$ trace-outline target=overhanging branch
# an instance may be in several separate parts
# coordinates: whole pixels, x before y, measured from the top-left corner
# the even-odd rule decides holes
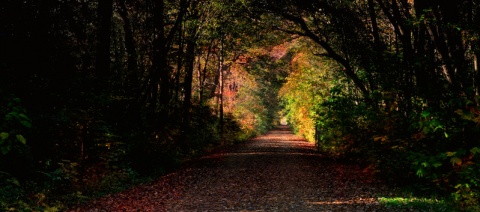
[[[323,40],[310,29],[305,21],[300,17],[295,16],[284,12],[280,12],[280,15],[286,19],[295,23],[298,24],[303,31],[303,33],[299,33],[309,38],[320,45],[324,49],[328,52],[322,55],[333,59],[339,63],[344,67],[344,71],[347,76],[353,81],[356,86],[363,94],[364,98],[369,99],[369,91],[367,90],[365,85],[355,73],[352,67],[349,62],[335,51],[327,42]]]

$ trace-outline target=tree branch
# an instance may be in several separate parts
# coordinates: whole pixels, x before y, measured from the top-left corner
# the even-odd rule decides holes
[[[344,67],[344,71],[347,76],[353,81],[356,86],[362,93],[365,98],[369,99],[369,91],[367,90],[365,85],[355,73],[352,67],[349,62],[335,51],[327,42],[323,41],[320,37],[313,33],[306,23],[302,18],[294,16],[290,14],[284,13],[279,14],[288,20],[289,20],[299,25],[304,32],[303,34],[311,39],[325,49],[327,53],[322,55],[333,59],[339,63]]]

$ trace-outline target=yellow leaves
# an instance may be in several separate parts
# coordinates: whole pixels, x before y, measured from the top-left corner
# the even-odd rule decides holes
[[[379,142],[384,143],[387,141],[387,136],[385,135],[381,136],[375,136],[374,139],[375,142]]]
[[[456,152],[446,152],[446,154],[448,157],[452,157],[456,155]]]
[[[471,120],[478,124],[480,125],[480,116],[478,116],[474,118]]]
[[[285,82],[280,90],[279,95],[284,103],[285,112],[289,119],[289,123],[293,125],[297,129],[302,129],[302,135],[312,142],[315,138],[315,125],[318,112],[322,106],[320,105],[328,99],[331,82],[327,79],[329,76],[327,72],[329,68],[325,61],[316,59],[315,61],[310,61],[312,54],[305,48],[303,47],[297,50],[290,60],[290,72]]]
[[[479,125],[480,125],[480,111],[478,108],[472,107],[468,107],[466,110],[458,109],[454,112],[458,115],[461,116],[462,119],[472,121]]]
[[[448,157],[452,157],[449,159],[453,166],[468,166],[474,164],[474,163],[472,160],[476,154],[480,153],[480,148],[478,147],[474,147],[469,150],[470,154],[465,155],[463,151],[459,152],[461,153],[455,152],[447,152],[444,154]]]
[[[387,136],[385,135],[381,136],[377,136],[372,139],[375,141],[382,141],[383,142],[387,140]]]
[[[462,116],[463,114],[463,110],[459,109],[458,108],[455,112],[456,114]]]
[[[454,167],[456,165],[458,166],[462,165],[462,159],[456,156],[457,154],[457,152],[447,152],[445,153],[447,157],[451,157],[450,161]]]
[[[462,165],[462,160],[460,158],[456,157],[452,157],[450,160],[450,161],[452,164],[453,165],[458,165],[458,166]]]

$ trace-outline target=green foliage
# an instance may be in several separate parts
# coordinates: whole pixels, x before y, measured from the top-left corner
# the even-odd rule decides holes
[[[453,207],[451,206],[443,200],[441,200],[434,198],[421,198],[413,196],[408,197],[380,197],[379,200],[380,204],[384,205],[388,210],[392,210],[394,211],[398,210],[407,211],[411,210],[420,211],[446,211],[444,212],[451,211],[458,211]]]
[[[32,121],[26,114],[26,110],[21,106],[21,102],[19,98],[12,97],[4,94],[0,93],[4,97],[0,97],[0,117],[2,117],[2,121],[0,124],[0,155],[6,155],[12,151],[18,152],[25,148],[27,141],[24,136],[32,127]]]
[[[218,125],[219,125],[217,117],[212,115],[209,107],[201,106],[197,106],[193,109],[192,118],[190,124],[188,128],[189,132],[181,132],[186,134],[186,141],[188,142],[188,146],[189,156],[196,156],[204,154],[206,149],[213,146],[219,146],[221,139]],[[229,118],[228,116],[225,118],[228,124]],[[227,124],[227,133],[230,126]]]
[[[16,200],[21,199],[23,194],[23,190],[22,186],[19,181],[8,173],[4,172],[0,172],[0,209],[2,209],[6,211],[17,206],[14,205],[18,205],[22,203],[21,202]]]
[[[480,190],[480,170],[478,154],[474,153],[477,147],[473,147],[470,151],[466,151],[463,149],[459,149],[455,152],[440,153],[442,160],[435,161],[435,163],[431,165],[426,163],[425,166],[435,166],[433,167],[447,166],[443,169],[427,170],[428,176],[424,176],[417,173],[420,177],[424,177],[433,182],[439,182],[445,184],[447,189],[452,192],[452,198],[458,202],[460,202],[462,206],[467,207],[475,206],[479,204]],[[415,164],[418,158],[414,163]]]
[[[374,164],[380,174],[395,183],[402,182],[406,184],[420,182],[430,186],[439,188],[442,192],[451,194],[451,198],[466,208],[474,208],[478,203],[479,186],[478,157],[479,150],[478,145],[474,138],[478,138],[479,110],[470,101],[459,99],[453,100],[442,109],[424,107],[425,103],[419,99],[414,106],[415,110],[406,118],[389,99],[392,93],[379,91],[372,93],[371,97],[374,102],[384,98],[386,103],[380,107],[376,107],[361,101],[355,92],[352,92],[351,84],[340,76],[336,76],[336,80],[330,85],[329,95],[314,99],[308,98],[309,88],[322,82],[322,73],[311,73],[306,70],[302,70],[306,77],[297,77],[293,72],[285,85],[283,92],[284,103],[290,123],[299,129],[311,129],[310,125],[302,124],[314,121],[317,135],[314,137],[320,150],[327,155],[352,159],[358,159],[366,163]],[[433,208],[446,211],[451,209],[442,203],[427,203],[422,200],[400,200],[386,200],[385,204],[395,208],[423,207],[427,210]],[[308,79],[312,75],[318,77]],[[325,85],[324,90],[329,87]],[[309,137],[307,133],[303,135]]]
[[[284,113],[289,123],[293,128],[296,133],[304,137],[310,142],[314,142],[316,125],[319,115],[326,109],[319,106],[320,103],[326,101],[330,85],[329,78],[326,73],[327,68],[328,69],[332,67],[327,64],[327,61],[320,60],[309,53],[305,46],[300,46],[298,51],[295,56],[295,60],[292,63],[290,68],[291,72],[286,82],[282,87],[280,91],[280,95],[282,99],[282,104],[284,108]]]
[[[306,6],[294,1],[284,1],[279,3],[260,0],[256,1],[245,1],[266,14],[284,20],[286,24],[278,24],[279,29],[307,37],[324,49],[315,52],[335,60],[343,67],[330,70],[335,73],[330,89],[330,99],[316,102],[315,116],[289,116],[299,129],[304,129],[307,125],[294,120],[314,120],[317,134],[316,138],[320,149],[334,156],[354,153],[373,165],[388,179],[405,176],[407,182],[428,182],[452,194],[462,206],[477,205],[478,182],[476,170],[478,161],[477,150],[480,134],[478,71],[476,66],[478,53],[478,27],[472,27],[472,17],[479,14],[471,4],[456,4],[450,1],[439,1],[426,4],[394,1],[388,4],[378,1],[349,2],[327,1]],[[290,114],[302,114],[293,97],[286,101]],[[309,107],[302,107],[309,111],[314,111]],[[306,82],[299,82],[294,85],[300,85]]]
[[[265,50],[268,48],[274,48],[280,46],[278,45],[259,49],[251,48],[249,53],[258,57],[244,70],[238,70],[241,75],[241,85],[236,96],[236,100],[232,114],[234,118],[238,123],[240,128],[239,140],[245,140],[253,136],[263,133],[279,124],[280,118],[278,112],[280,109],[278,94],[287,74],[286,69],[291,55],[281,50],[277,50],[281,53],[286,53],[283,57],[277,58],[271,55],[274,53]]]
[[[438,112],[431,110],[425,110],[420,115],[420,122],[414,125],[420,130],[420,135],[413,141],[420,144],[409,150],[409,161],[411,161],[413,169],[419,177],[424,178],[451,193],[453,199],[464,207],[474,207],[479,204],[480,184],[479,172],[480,168],[478,164],[480,161],[478,153],[478,143],[474,138],[480,135],[478,128],[478,107],[472,107],[470,101],[456,100],[451,103],[451,107],[464,107],[468,110],[457,109],[454,113]]]
[[[232,115],[239,121],[241,131],[243,132],[240,139],[243,140],[250,137],[266,132],[271,124],[268,120],[268,110],[263,103],[263,97],[264,97],[260,91],[262,84],[258,84],[254,79],[254,75],[248,75],[248,77],[244,83],[244,86],[241,87],[237,95],[237,103],[235,106],[235,110]]]

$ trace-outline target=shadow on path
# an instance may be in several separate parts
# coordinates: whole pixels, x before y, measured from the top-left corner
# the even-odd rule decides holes
[[[188,164],[176,172],[163,177],[157,181],[94,201],[87,207],[80,210],[95,211],[384,211],[383,207],[378,203],[376,196],[387,192],[386,187],[374,180],[370,172],[361,170],[358,166],[334,162],[326,159],[316,153],[314,145],[293,134],[287,126],[282,126],[263,135],[252,139],[227,151],[209,155]]]

